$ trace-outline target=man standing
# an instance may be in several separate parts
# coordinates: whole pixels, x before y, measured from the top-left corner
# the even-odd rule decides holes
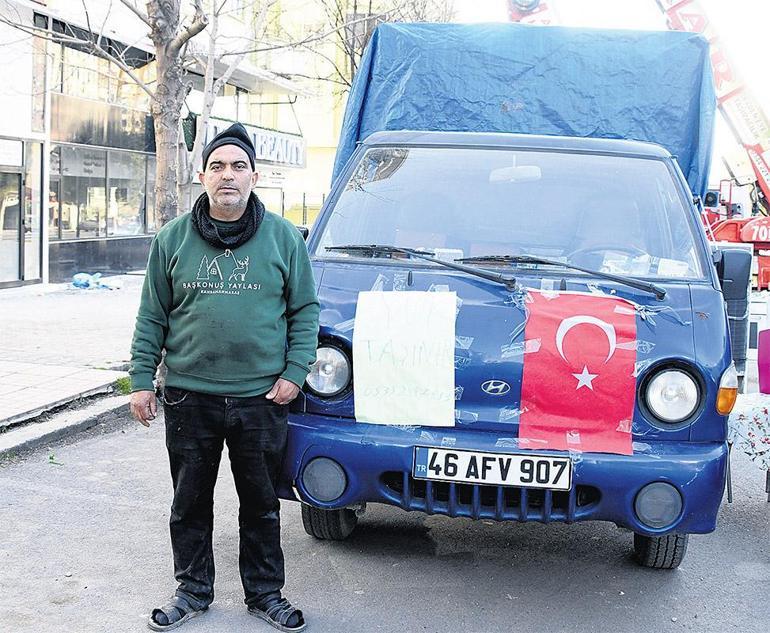
[[[235,124],[212,139],[203,152],[200,180],[205,189],[190,212],[167,223],[153,239],[132,346],[132,413],[145,427],[157,415],[153,379],[164,348],[167,374],[163,397],[167,445],[174,491],[170,527],[177,591],[169,603],[153,611],[147,626],[156,631],[169,630],[206,611],[213,599],[214,567],[212,547],[213,495],[223,445],[226,441],[239,501],[240,550],[239,566],[248,612],[284,631],[301,631],[306,627],[302,614],[280,595],[284,582],[284,563],[280,540],[279,503],[275,490],[286,442],[288,403],[295,398],[316,356],[319,306],[306,247],[298,230],[289,222],[267,211],[252,190],[257,180],[254,147],[243,125]]]

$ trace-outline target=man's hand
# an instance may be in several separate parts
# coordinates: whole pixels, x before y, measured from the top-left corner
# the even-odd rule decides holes
[[[299,387],[290,381],[282,378],[279,378],[268,393],[266,394],[266,398],[273,401],[277,404],[282,405],[287,404],[297,397],[299,391]]]
[[[133,416],[144,426],[149,427],[149,422],[155,418],[157,414],[157,405],[154,391],[145,390],[133,392],[130,399],[130,410]]]

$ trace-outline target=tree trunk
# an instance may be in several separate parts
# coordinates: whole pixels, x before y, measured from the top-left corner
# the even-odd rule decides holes
[[[183,80],[182,49],[190,39],[205,28],[208,21],[201,4],[201,0],[191,0],[195,11],[191,24],[180,29],[180,0],[147,0],[147,14],[150,27],[150,35],[155,49],[157,69],[157,86],[151,108],[155,133],[157,166],[155,191],[156,205],[155,216],[158,229],[177,215],[179,205],[177,184],[179,160],[178,151],[180,114],[186,94],[186,86]]]
[[[158,77],[156,96],[151,108],[155,132],[157,170],[155,192],[156,207],[155,212],[156,224],[158,228],[178,215],[177,180],[178,176],[178,150],[180,113],[185,94],[185,88],[182,79],[182,69],[178,57],[170,58],[166,47],[156,48]]]

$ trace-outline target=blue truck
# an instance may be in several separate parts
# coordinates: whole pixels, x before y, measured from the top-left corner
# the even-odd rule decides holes
[[[689,534],[714,531],[727,469],[726,419],[737,397],[737,376],[731,358],[726,300],[745,293],[751,261],[747,252],[711,249],[699,221],[696,197],[706,189],[715,100],[705,40],[691,34],[585,30],[507,25],[381,25],[374,33],[350,93],[336,161],[333,187],[307,240],[321,304],[318,359],[292,411],[280,495],[300,502],[306,532],[323,540],[349,537],[368,502],[433,514],[503,521],[609,521],[634,533],[633,545],[640,565],[661,569],[676,568],[684,558]],[[360,292],[455,292],[454,419],[450,425],[369,423],[357,419],[353,340]],[[546,317],[562,297],[580,316],[561,316],[555,336]],[[615,316],[588,316],[603,301]],[[590,361],[569,365],[581,353]]]

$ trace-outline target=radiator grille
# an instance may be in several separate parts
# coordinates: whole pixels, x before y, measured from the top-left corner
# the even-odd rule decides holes
[[[570,522],[580,515],[586,513],[600,501],[600,490],[590,486],[577,486],[569,491],[555,491],[536,488],[527,488],[432,481],[413,478],[409,472],[390,471],[383,474],[382,481],[389,496],[404,509],[422,511],[427,513],[483,519],[548,522],[553,521]]]

